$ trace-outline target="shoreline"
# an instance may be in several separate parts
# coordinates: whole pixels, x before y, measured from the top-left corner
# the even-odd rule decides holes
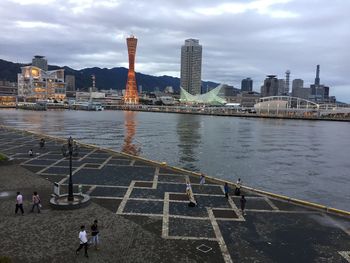
[[[241,188],[263,196],[267,196],[281,200],[286,201],[289,203],[295,204],[318,210],[327,213],[334,214],[342,216],[350,217],[350,211],[345,210],[327,206],[317,203],[290,197],[280,194],[278,194],[263,190],[247,186],[248,185],[242,185]],[[201,173],[197,172],[190,171],[180,167],[169,165],[165,162],[160,162],[152,160],[139,156],[132,155],[124,152],[121,152],[107,148],[96,145],[81,142],[77,141],[78,144],[85,147],[100,150],[111,153],[113,155],[117,154],[125,156],[129,158],[134,159],[173,170],[177,172],[181,172],[191,176],[200,177]],[[0,125],[0,128],[14,131],[42,137],[58,141],[65,143],[66,139],[50,135],[38,133],[33,131],[23,130],[11,127],[4,125]],[[226,183],[231,187],[236,187],[236,183],[226,180],[206,175],[207,180],[222,185]]]
[[[104,109],[107,111],[127,111],[150,112],[161,113],[184,114],[197,115],[208,116],[231,117],[263,119],[267,119],[290,120],[298,120],[315,121],[346,122],[350,122],[350,118],[335,118],[323,117],[325,118],[317,117],[294,116],[274,115],[265,115],[254,113],[239,113],[237,112],[223,113],[197,112],[185,110],[176,110],[172,108],[168,108],[162,109],[160,107],[148,108],[141,108],[133,106],[128,107],[124,106],[116,107],[109,109]],[[0,107],[0,110],[5,109],[14,109],[28,111],[36,111],[38,110],[26,109],[19,109],[14,106],[8,106],[6,107]],[[70,109],[62,108],[49,108],[46,110],[53,111],[51,110],[58,111],[66,110],[70,111]],[[76,111],[86,111],[84,110],[73,110]]]

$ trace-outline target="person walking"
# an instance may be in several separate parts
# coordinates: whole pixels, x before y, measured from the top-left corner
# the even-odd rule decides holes
[[[242,195],[240,200],[240,204],[241,210],[243,215],[246,215],[245,210],[244,212],[245,208],[246,200],[244,195]]]
[[[91,236],[92,238],[91,242],[93,246],[94,244],[95,249],[98,250],[99,250],[99,246],[98,248],[99,242],[99,232],[97,222],[98,224],[98,220],[94,220],[93,226],[92,224],[91,227]]]
[[[28,154],[31,158],[33,155],[33,150],[31,149],[28,151]]]
[[[80,244],[77,250],[76,249],[76,254],[78,255],[80,250],[84,247],[85,253],[85,257],[88,257],[88,243],[87,234],[85,230],[85,226],[83,224],[80,228],[79,237]]]
[[[236,183],[235,195],[238,196],[240,196],[240,192],[241,194],[240,190],[241,186],[242,183],[240,178],[239,177]]]
[[[192,195],[192,190],[191,185],[189,179],[186,179],[186,193],[190,199],[191,193]]]
[[[229,195],[229,189],[227,181],[224,186],[224,190],[225,196],[227,199]]]
[[[200,188],[202,191],[203,188],[204,183],[205,185],[205,175],[202,173],[200,176]]]
[[[39,196],[37,192],[36,191],[33,193],[32,200],[33,204],[32,207],[31,212],[34,212],[34,209],[36,206],[38,213],[40,213],[41,201]]]
[[[19,208],[21,211],[22,215],[24,215],[23,204],[23,196],[19,193],[21,192],[17,192],[16,203],[15,214],[17,214]]]
[[[43,137],[40,141],[39,146],[40,144],[40,148],[44,148],[45,144],[45,140]]]

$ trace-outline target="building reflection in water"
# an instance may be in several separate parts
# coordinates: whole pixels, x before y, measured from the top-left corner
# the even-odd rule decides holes
[[[200,116],[192,115],[179,114],[177,122],[177,132],[179,140],[178,146],[179,148],[179,161],[184,168],[192,170],[198,170],[198,154],[196,150],[201,142],[201,136],[200,132],[201,126],[201,120],[202,120]]]
[[[136,123],[135,119],[137,112],[129,111],[125,111],[124,114],[124,123],[125,127],[124,130],[125,135],[124,139],[124,143],[122,147],[122,152],[124,152],[133,155],[139,155],[141,152],[141,147],[140,143],[135,143],[133,142],[136,131]]]

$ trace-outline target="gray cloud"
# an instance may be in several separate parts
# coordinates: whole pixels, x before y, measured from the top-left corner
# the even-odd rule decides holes
[[[33,0],[2,0],[0,4],[0,21],[1,25],[0,46],[0,58],[27,63],[34,54],[46,55],[51,64],[66,65],[76,68],[91,66],[108,67],[123,66],[127,65],[127,54],[125,37],[132,33],[139,38],[136,70],[143,73],[159,75],[165,74],[179,76],[180,48],[186,38],[198,38],[203,46],[203,62],[202,79],[232,84],[239,88],[241,79],[248,76],[254,78],[254,89],[258,90],[266,74],[276,74],[282,78],[286,70],[291,69],[291,78],[303,78],[307,85],[313,82],[316,63],[321,65],[321,82],[331,86],[331,94],[337,96],[339,100],[350,102],[350,82],[349,78],[350,58],[349,50],[350,40],[350,18],[347,13],[350,8],[350,1],[335,0],[331,2],[324,0],[305,1],[301,0],[210,1],[206,0],[198,1],[180,0],[169,1],[151,0],[147,1],[105,0],[97,1],[89,0],[69,1],[49,0],[45,1]]]

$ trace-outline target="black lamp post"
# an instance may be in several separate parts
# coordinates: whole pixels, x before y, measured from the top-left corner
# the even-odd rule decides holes
[[[69,179],[68,192],[68,196],[67,200],[70,201],[74,201],[73,191],[72,172],[72,159],[73,155],[74,157],[78,156],[78,148],[77,146],[74,142],[72,138],[73,137],[68,137],[68,143],[67,141],[68,151],[64,145],[63,145],[62,149],[62,153],[64,157],[68,157],[69,156]]]

